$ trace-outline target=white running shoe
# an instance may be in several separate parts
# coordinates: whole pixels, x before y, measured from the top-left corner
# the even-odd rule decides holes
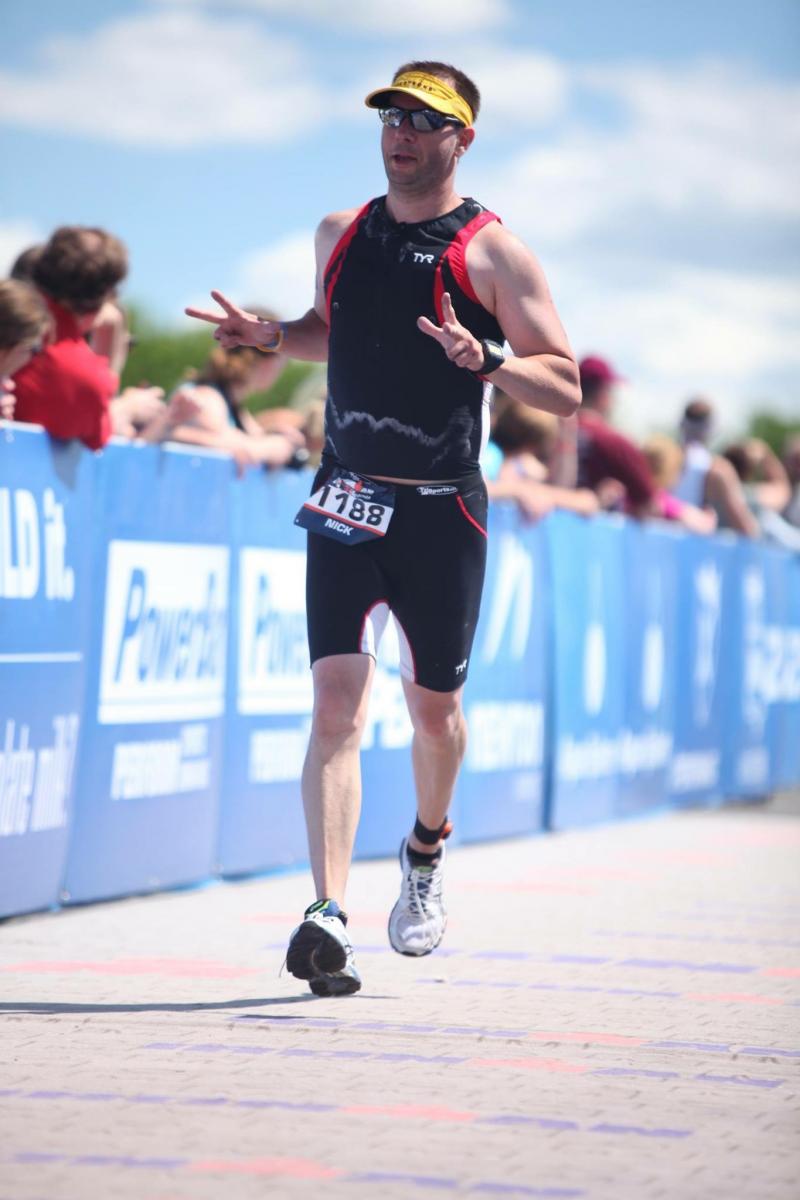
[[[355,967],[352,946],[341,918],[329,911],[332,901],[318,901],[306,910],[304,920],[293,932],[290,938],[286,960],[287,970],[297,978],[308,981],[311,991],[320,996],[349,995],[361,989],[361,979]],[[339,912],[338,906],[334,905],[335,913]]]
[[[403,839],[399,853],[402,876],[401,894],[390,915],[388,927],[389,940],[392,947],[398,953],[411,956],[421,956],[429,954],[439,945],[445,932],[447,917],[442,895],[445,849],[442,845],[440,860],[433,866],[416,867],[409,861],[407,840]]]

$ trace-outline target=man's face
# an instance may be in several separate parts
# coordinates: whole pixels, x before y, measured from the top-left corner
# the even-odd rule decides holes
[[[382,126],[381,147],[387,178],[394,189],[407,194],[423,194],[438,186],[454,169],[455,161],[472,140],[472,131],[447,123],[439,131],[417,132],[406,118],[399,127]],[[387,107],[392,106],[410,111],[424,109],[427,105],[404,93],[392,92],[388,99]]]

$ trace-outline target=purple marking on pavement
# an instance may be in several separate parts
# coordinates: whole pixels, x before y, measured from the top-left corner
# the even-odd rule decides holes
[[[28,1094],[28,1098],[33,1099],[48,1099],[48,1100],[64,1098],[70,1098],[73,1093],[61,1090],[56,1091],[52,1090],[38,1090]]]
[[[639,938],[649,940],[672,940],[692,942],[745,945],[756,946],[760,948],[777,946],[787,948],[800,948],[800,941],[781,939],[756,939],[739,936],[709,933],[699,933],[652,931],[630,931],[592,930],[593,936],[629,938]]]
[[[61,1162],[65,1160],[67,1156],[63,1154],[39,1152],[20,1152],[11,1156],[11,1161],[31,1164]]]
[[[149,1094],[139,1094],[127,1097],[127,1100],[132,1103],[151,1104],[158,1104],[169,1103],[171,1098],[165,1095]]]
[[[765,1056],[774,1056],[800,1058],[800,1050],[765,1047],[745,1047],[738,1052],[742,1054]]]
[[[615,1067],[594,1070],[589,1073],[594,1075],[617,1076],[626,1076],[656,1078],[680,1078],[679,1072]]]
[[[674,1041],[665,1040],[644,1043],[646,1048],[671,1049],[690,1049],[710,1052],[713,1053],[731,1053],[732,1047],[728,1044]]]
[[[532,1125],[546,1129],[558,1130],[579,1131],[580,1127],[576,1122],[551,1118],[536,1117],[520,1115],[499,1115],[493,1116],[478,1117],[478,1122],[484,1124],[511,1125]]]
[[[556,963],[570,963],[596,965],[605,964],[613,961],[612,958],[584,955],[559,954],[550,956],[550,961]]]
[[[537,1188],[526,1185],[518,1185],[488,1181],[482,1181],[472,1185],[471,1191],[494,1194],[527,1196],[539,1198],[543,1200],[572,1200],[587,1195],[583,1189],[552,1187]]]
[[[229,1099],[222,1097],[202,1097],[186,1098],[176,1097],[175,1102],[186,1105],[196,1106],[213,1107],[223,1106],[229,1104]]]
[[[513,961],[527,960],[532,957],[530,953],[518,951],[505,951],[486,950],[482,951],[474,952],[468,956],[477,959],[504,960],[515,960]]]
[[[757,1087],[770,1089],[778,1087],[783,1084],[784,1080],[770,1080],[741,1076],[729,1076],[715,1075],[704,1073],[694,1077],[696,1081],[702,1081],[733,1084],[736,1085]]]
[[[750,965],[723,963],[699,963],[681,960],[667,960],[640,958],[630,958],[622,961],[616,965],[623,967],[633,967],[649,969],[675,969],[695,971],[716,972],[734,974],[746,974],[755,972],[760,968]]]
[[[21,1089],[15,1088],[9,1089],[0,1089],[0,1098],[13,1096],[19,1094]]]
[[[388,1183],[399,1182],[406,1183],[412,1186],[455,1189],[458,1184],[456,1179],[437,1176],[428,1176],[414,1175],[397,1172],[376,1172],[355,1173],[346,1177],[351,1182],[368,1183]]]
[[[682,1138],[692,1136],[695,1131],[689,1130],[657,1129],[635,1126],[620,1125],[609,1123],[600,1123],[590,1127],[588,1131],[594,1133],[630,1135],[649,1137],[672,1138]]]
[[[348,1059],[362,1059],[371,1057],[371,1053],[367,1051],[345,1050],[337,1050],[329,1052],[329,1057]]]

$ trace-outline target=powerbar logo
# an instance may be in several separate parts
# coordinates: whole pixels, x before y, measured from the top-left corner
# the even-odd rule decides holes
[[[112,541],[109,546],[98,713],[99,723],[109,724],[178,721],[222,715],[224,703],[228,578],[228,549],[219,546],[129,541]]]
[[[312,681],[307,644],[305,606],[305,555],[302,551],[249,548],[242,549],[240,556],[238,679],[238,711],[244,715],[281,714],[310,714],[312,706]]]

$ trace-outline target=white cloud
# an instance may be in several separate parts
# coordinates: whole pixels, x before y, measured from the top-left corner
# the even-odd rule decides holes
[[[7,276],[15,260],[22,251],[45,240],[45,236],[40,228],[32,221],[25,218],[13,220],[7,220],[0,222],[0,277]]]
[[[312,306],[314,298],[315,275],[314,236],[312,229],[287,236],[265,247],[253,251],[240,262],[235,273],[232,291],[242,304],[254,302],[273,308],[289,319],[299,317]]]
[[[493,193],[510,225],[557,245],[613,223],[620,229],[635,211],[649,213],[657,239],[659,218],[684,214],[696,221],[711,223],[720,212],[742,217],[790,217],[800,212],[800,182],[797,165],[800,154],[800,127],[788,119],[800,99],[800,87],[768,82],[717,64],[699,64],[683,70],[620,67],[583,72],[583,82],[605,98],[614,97],[622,103],[623,124],[621,129],[601,130],[573,122],[561,139],[519,153],[493,180]]]
[[[510,15],[508,0],[438,0],[435,4],[428,0],[349,0],[345,3],[335,3],[330,0],[231,0],[230,6],[260,11],[269,14],[360,33],[385,35],[412,30],[424,30],[426,35],[443,32],[461,36],[485,30],[492,30],[503,24]],[[196,4],[198,0],[169,0],[169,3]],[[214,8],[218,8],[218,0],[213,0]]]
[[[797,404],[792,384],[800,361],[800,289],[785,281],[728,271],[683,267],[659,271],[647,286],[633,288],[608,279],[592,280],[589,270],[572,267],[558,273],[559,308],[577,354],[602,353],[631,381],[621,394],[620,420],[637,434],[675,420],[681,404],[691,392],[706,391],[719,401],[721,424],[733,433],[742,425],[753,403],[767,400],[788,413]]]
[[[261,27],[245,21],[217,20],[187,12],[168,10],[115,21],[84,35],[52,38],[40,48],[40,68],[29,72],[0,71],[0,108],[5,124],[64,131],[135,145],[176,147],[223,142],[286,142],[315,121],[322,100],[301,47],[294,39],[266,34]]]

